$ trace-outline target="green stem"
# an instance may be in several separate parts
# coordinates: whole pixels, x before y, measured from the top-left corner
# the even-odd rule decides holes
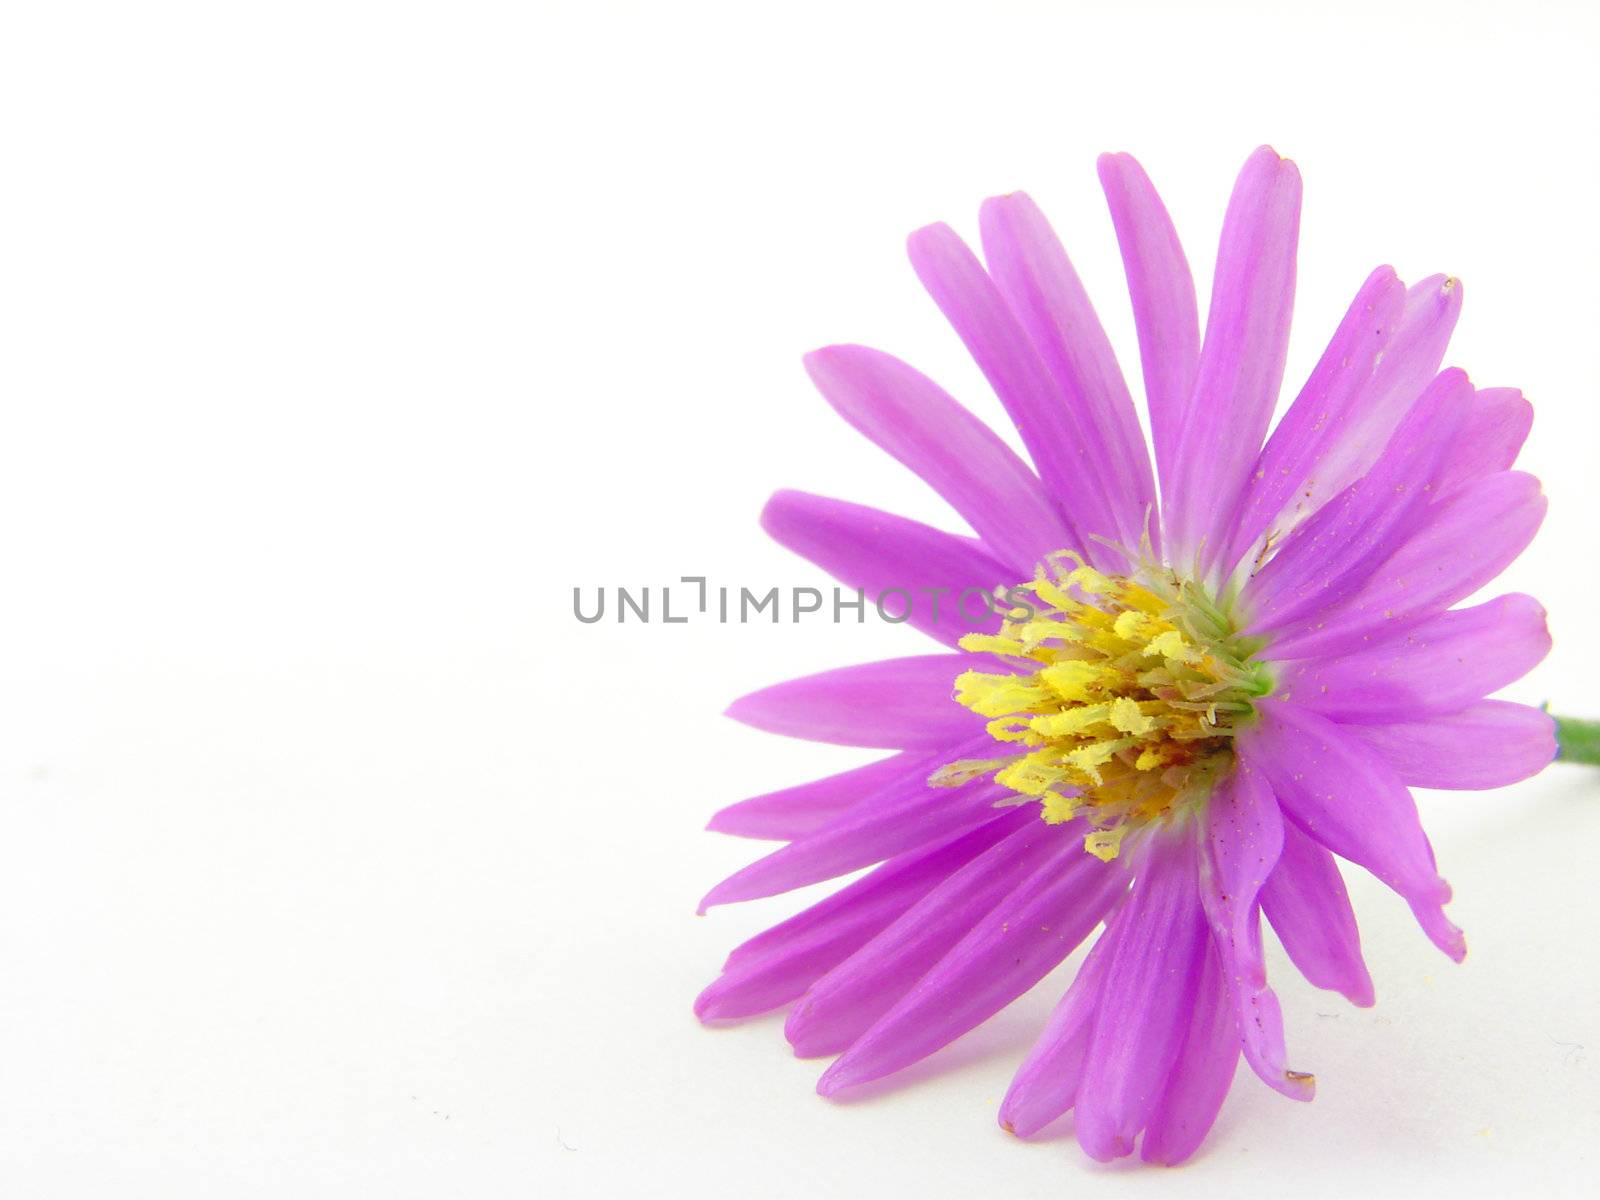
[[[1600,766],[1600,720],[1585,720],[1552,714],[1556,722],[1559,760]]]

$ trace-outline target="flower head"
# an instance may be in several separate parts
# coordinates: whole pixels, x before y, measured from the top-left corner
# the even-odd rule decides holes
[[[768,532],[854,587],[915,595],[909,619],[948,651],[829,671],[743,697],[730,714],[776,733],[897,751],[881,762],[725,808],[710,827],[788,843],[712,889],[704,906],[763,897],[873,866],[837,893],[739,947],[696,1006],[703,1019],[735,1017],[793,1003],[785,1031],[799,1055],[838,1054],[818,1085],[824,1095],[886,1076],[932,1053],[1011,1002],[1102,929],[1003,1102],[1001,1123],[1024,1137],[1072,1109],[1079,1143],[1100,1160],[1139,1151],[1150,1162],[1182,1162],[1209,1131],[1242,1053],[1262,1081],[1291,1098],[1310,1099],[1312,1077],[1288,1066],[1280,1006],[1265,977],[1261,916],[1309,981],[1369,1005],[1373,992],[1336,856],[1365,868],[1407,900],[1428,938],[1457,960],[1466,950],[1408,787],[1493,788],[1538,772],[1556,752],[1551,720],[1536,709],[1484,698],[1535,666],[1550,646],[1541,606],[1519,594],[1456,610],[1527,546],[1545,511],[1536,480],[1510,469],[1532,419],[1518,391],[1476,388],[1459,369],[1439,370],[1462,300],[1457,282],[1439,275],[1407,288],[1387,266],[1369,275],[1303,388],[1268,435],[1283,373],[1294,285],[1301,185],[1295,166],[1263,147],[1246,162],[1227,210],[1203,339],[1190,272],[1169,219],[1142,169],[1128,156],[1105,156],[1099,168],[1123,254],[1141,353],[1154,463],[1109,343],[1058,240],[1025,195],[992,198],[981,210],[983,263],[944,225],[912,235],[911,261],[1015,422],[1032,466],[926,377],[877,350],[834,345],[806,359],[816,386],[849,422],[928,482],[973,528],[973,539],[842,501],[780,491],[762,517]],[[975,628],[968,608],[936,602],[975,589],[1001,599]]]

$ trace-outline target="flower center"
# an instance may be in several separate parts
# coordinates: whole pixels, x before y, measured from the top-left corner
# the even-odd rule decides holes
[[[1092,825],[1084,847],[1105,861],[1115,857],[1128,832],[1201,804],[1232,761],[1232,737],[1272,684],[1252,656],[1261,643],[1238,636],[1230,617],[1203,588],[1151,563],[1127,577],[1102,574],[1070,552],[1060,552],[1035,578],[1006,594],[1016,603],[997,635],[971,634],[960,639],[963,650],[996,654],[1012,669],[1002,672],[966,671],[955,680],[955,700],[989,719],[988,732],[1007,751],[995,757],[950,762],[929,779],[935,786],[955,786],[987,773],[1015,793],[1018,804],[1039,800],[1044,821],[1055,825],[1082,816]]]

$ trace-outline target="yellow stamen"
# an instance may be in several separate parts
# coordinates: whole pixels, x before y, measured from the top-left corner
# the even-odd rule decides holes
[[[1226,611],[1195,585],[1179,581],[1163,568],[1146,563],[1131,577],[1107,575],[1064,551],[1017,591],[1029,592],[1031,606],[1013,609],[998,634],[971,634],[960,640],[963,650],[1000,656],[1009,672],[965,671],[955,682],[956,700],[989,720],[987,728],[1001,750],[998,758],[961,760],[935,771],[931,783],[951,787],[990,773],[1022,803],[1038,803],[1043,820],[1056,825],[1082,817],[1089,825],[1084,848],[1102,859],[1115,858],[1127,834],[1201,802],[1232,758],[1231,737],[1271,685],[1251,658],[1253,646],[1232,634]]]
[[[1120,850],[1120,845],[1128,830],[1124,823],[1107,829],[1093,831],[1085,836],[1085,850],[1104,861],[1108,862],[1117,857]]]
[[[1063,796],[1055,792],[1046,792],[1042,799],[1042,817],[1047,824],[1061,824],[1071,820],[1076,814],[1076,805],[1074,799]]]
[[[1110,721],[1115,728],[1125,733],[1136,735],[1144,735],[1156,729],[1156,721],[1142,711],[1139,703],[1127,696],[1120,696],[1110,704]]]

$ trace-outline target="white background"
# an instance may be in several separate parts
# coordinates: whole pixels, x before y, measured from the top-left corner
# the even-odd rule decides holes
[[[1261,141],[1298,160],[1307,184],[1291,384],[1297,384],[1370,267],[1460,275],[1467,301],[1450,358],[1482,384],[1521,385],[1539,409],[1525,457],[1552,499],[1545,532],[1503,583],[1547,602],[1557,652],[1511,695],[1600,716],[1595,548],[1600,244],[1596,18],[1574,3],[1303,6],[386,4],[6,5],[0,31],[0,1194],[47,1197],[708,1197],[1576,1193],[1596,1171],[1600,776],[1566,766],[1503,793],[1421,798],[1473,952],[1460,968],[1430,949],[1398,901],[1365,878],[1352,880],[1380,1005],[1364,1012],[1298,984],[1275,957],[1295,1065],[1319,1075],[1318,1100],[1294,1106],[1242,1073],[1205,1151],[1180,1172],[1090,1164],[1066,1133],[1024,1145],[997,1130],[995,1106],[1062,978],[888,1090],[836,1105],[810,1092],[821,1065],[791,1058],[777,1016],[706,1032],[689,1008],[732,944],[791,910],[801,896],[694,917],[698,895],[761,847],[700,832],[716,807],[862,758],[750,732],[717,715],[740,692],[812,669],[925,648],[913,631],[883,626],[578,625],[572,587],[663,585],[690,573],[738,587],[822,583],[821,574],[763,541],[754,517],[773,487],[799,486],[949,522],[939,501],[834,418],[804,380],[799,354],[832,340],[866,340],[912,359],[991,419],[1000,411],[903,261],[902,237],[936,218],[971,234],[984,196],[1026,187],[1052,216],[1136,381],[1131,321],[1093,162],[1102,149],[1136,152],[1166,196],[1204,290],[1231,176]]]

